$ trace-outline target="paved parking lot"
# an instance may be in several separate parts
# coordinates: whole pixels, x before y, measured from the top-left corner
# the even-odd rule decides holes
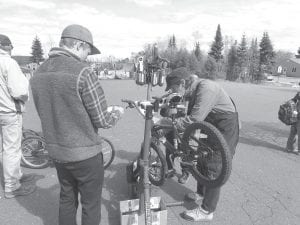
[[[220,200],[213,222],[203,224],[224,225],[300,225],[300,156],[286,153],[284,149],[289,131],[289,127],[279,122],[277,118],[277,111],[280,103],[293,96],[296,92],[295,88],[266,86],[225,82],[220,82],[236,102],[242,123],[242,129],[240,135],[240,141],[234,158],[232,174],[229,181],[223,187]],[[119,224],[119,201],[128,199],[128,188],[125,175],[125,167],[129,161],[134,159],[138,153],[143,135],[144,122],[134,110],[126,110],[124,117],[114,129],[106,130],[101,133],[113,142],[117,151],[115,160],[110,168],[105,173],[105,179],[102,204],[102,224]],[[57,224],[59,186],[54,168],[49,168],[38,170],[23,169],[25,172],[36,173],[38,190],[32,195],[9,200],[4,199],[2,187],[0,187],[0,225],[18,225],[22,224],[29,225],[53,225]],[[146,92],[145,87],[137,87],[133,81],[122,81],[103,81],[103,86],[110,104],[122,105],[120,98],[142,99]],[[168,180],[162,188],[152,188],[152,196],[161,196],[165,202],[182,201],[185,193],[195,190],[195,181],[191,178],[186,185],[179,185],[174,177]],[[186,203],[182,206],[168,208],[168,224],[191,224],[181,218],[180,213],[187,209],[194,207],[194,203]],[[28,111],[24,119],[25,127],[40,130],[39,121],[31,101],[27,107]],[[154,88],[154,94],[162,93],[163,88]]]

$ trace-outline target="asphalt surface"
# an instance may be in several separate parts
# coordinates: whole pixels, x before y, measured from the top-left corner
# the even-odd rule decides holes
[[[239,143],[234,157],[232,174],[229,180],[222,189],[220,200],[212,222],[207,222],[202,224],[223,225],[300,225],[300,156],[285,152],[285,145],[290,128],[281,123],[277,118],[278,107],[285,100],[294,96],[296,89],[289,87],[282,88],[277,87],[225,82],[220,82],[235,101],[240,114],[242,125]],[[119,201],[129,199],[125,168],[128,162],[137,156],[143,136],[144,123],[141,117],[133,110],[127,110],[117,126],[110,130],[101,130],[101,135],[108,137],[114,144],[117,151],[115,160],[105,173],[102,204],[102,219],[101,224],[119,224]],[[57,225],[59,185],[54,167],[44,169],[34,170],[24,168],[24,172],[37,174],[36,184],[39,188],[32,195],[8,200],[4,198],[3,187],[0,187],[0,225]],[[120,100],[121,98],[140,99],[146,98],[146,87],[137,87],[133,81],[121,81],[103,81],[103,85],[109,104],[123,105]],[[192,177],[186,185],[177,184],[177,178],[167,180],[164,186],[160,188],[152,188],[152,196],[161,196],[165,202],[183,201],[184,194],[195,190],[196,184]],[[185,210],[195,207],[195,203],[185,202],[183,206],[173,207],[168,208],[168,224],[193,224],[181,218],[180,214]],[[40,123],[31,101],[27,107],[27,112],[24,118],[24,126],[31,129],[40,130]],[[162,93],[164,88],[154,87],[153,95]],[[80,209],[77,219],[80,223]]]

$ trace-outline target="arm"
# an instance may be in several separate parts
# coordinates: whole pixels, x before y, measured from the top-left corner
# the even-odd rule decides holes
[[[203,121],[211,111],[213,108],[217,100],[218,94],[218,90],[214,84],[210,82],[207,82],[203,81],[205,82],[200,82],[195,91],[195,103],[191,111],[190,115],[187,116],[183,118],[179,118],[177,121],[177,128],[182,131],[186,129],[188,125],[198,121]]]
[[[103,90],[96,74],[88,70],[84,70],[80,77],[79,86],[79,94],[90,118],[94,127],[99,128],[109,128],[115,124],[119,117],[112,116],[112,114],[107,111],[107,104]]]
[[[29,82],[25,76],[22,72],[19,66],[16,61],[12,59],[8,67],[8,72],[7,70],[8,75],[7,80],[8,90],[10,94],[15,100],[19,100],[23,102],[27,101],[28,100],[29,92]]]
[[[296,103],[300,98],[300,92],[297,92],[297,94],[291,99]]]

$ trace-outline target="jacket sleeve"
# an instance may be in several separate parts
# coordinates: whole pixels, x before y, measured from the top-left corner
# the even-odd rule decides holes
[[[177,119],[177,127],[180,131],[184,131],[187,127],[189,125],[195,122],[199,121],[203,121],[212,110],[217,101],[218,95],[219,94],[218,90],[213,83],[204,81],[199,83],[195,91],[195,103],[191,111],[190,115],[187,116],[182,118]]]
[[[8,90],[10,94],[15,100],[19,100],[23,102],[27,101],[29,96],[29,82],[28,80],[22,72],[19,66],[15,60],[11,59],[9,65],[7,69],[7,75],[8,73],[7,80]]]
[[[300,96],[300,92],[296,92],[298,93],[291,99],[296,103],[298,100],[299,102]]]
[[[108,128],[112,127],[116,123],[120,116],[120,115],[115,117],[111,113],[107,111],[107,102],[102,88],[96,74],[86,69],[82,74],[79,84],[79,93],[83,103],[95,128]]]

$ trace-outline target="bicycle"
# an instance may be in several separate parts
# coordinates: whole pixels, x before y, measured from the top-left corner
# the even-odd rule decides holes
[[[166,178],[167,166],[166,159],[159,145],[162,144],[170,151],[170,160],[173,164],[175,158],[179,159],[182,170],[189,173],[198,181],[202,184],[208,187],[218,187],[224,184],[230,176],[232,164],[230,151],[226,141],[218,129],[208,122],[203,121],[194,123],[188,126],[184,132],[180,133],[176,127],[176,118],[184,115],[185,106],[182,103],[182,97],[176,93],[168,93],[164,96],[160,97],[156,97],[152,103],[153,111],[157,111],[163,107],[167,109],[169,113],[166,117],[170,119],[168,125],[164,124],[153,124],[151,130],[151,138],[149,154],[149,167],[148,176],[150,181],[153,185],[160,186],[164,184]],[[146,116],[141,108],[145,108],[142,102],[123,99],[122,101],[128,104],[128,108],[135,108],[144,117]],[[173,133],[174,141],[172,145],[161,133],[166,133],[167,131]],[[132,176],[138,176],[135,172]]]
[[[23,129],[23,137],[21,146],[22,152],[21,158],[22,164],[26,167],[34,169],[46,168],[49,164],[51,160],[50,159],[47,151],[45,148],[46,143],[42,133],[37,132],[29,129]],[[110,166],[114,159],[115,155],[115,149],[111,141],[105,137],[101,137],[102,141],[102,145],[101,148],[103,156],[103,164],[105,170]]]

